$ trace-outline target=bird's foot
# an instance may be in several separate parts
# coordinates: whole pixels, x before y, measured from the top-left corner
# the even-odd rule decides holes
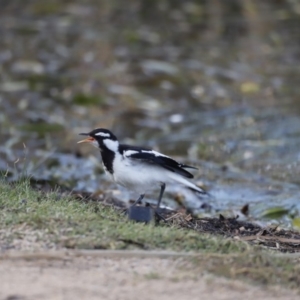
[[[167,222],[165,218],[159,213],[157,212],[159,211],[155,210],[155,221],[157,225],[162,219],[165,223]]]

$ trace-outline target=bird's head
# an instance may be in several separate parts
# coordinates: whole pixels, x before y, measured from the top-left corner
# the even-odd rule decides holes
[[[80,135],[83,135],[88,137],[84,139],[77,142],[78,143],[90,143],[94,146],[101,149],[102,150],[106,148],[112,151],[117,151],[119,145],[118,141],[116,137],[113,133],[106,129],[100,128],[98,128],[93,130],[88,133],[80,133]]]

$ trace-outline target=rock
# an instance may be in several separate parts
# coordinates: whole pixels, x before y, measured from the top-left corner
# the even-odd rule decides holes
[[[18,61],[13,64],[11,68],[11,71],[18,74],[22,74],[26,73],[33,74],[42,74],[45,72],[45,68],[44,65],[36,61],[29,61],[21,60],[23,61]]]
[[[177,67],[170,63],[164,61],[154,60],[144,60],[141,64],[141,66],[145,74],[150,75],[156,74],[157,73],[161,73],[169,75],[177,75],[175,74],[179,73],[179,69]]]

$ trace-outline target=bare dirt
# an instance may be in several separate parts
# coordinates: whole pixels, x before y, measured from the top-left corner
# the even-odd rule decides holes
[[[101,256],[88,255],[72,256],[65,252],[55,251],[55,252],[29,256],[20,252],[15,255],[7,254],[3,256],[0,265],[0,280],[1,284],[0,295],[0,300],[45,299],[102,299],[113,300],[120,299],[124,300],[177,299],[213,299],[217,300],[236,299],[242,296],[244,300],[251,299],[298,299],[299,295],[292,291],[279,287],[270,287],[256,286],[243,282],[221,278],[202,272],[191,271],[190,265],[186,268],[187,261],[182,257],[151,257],[113,255]]]

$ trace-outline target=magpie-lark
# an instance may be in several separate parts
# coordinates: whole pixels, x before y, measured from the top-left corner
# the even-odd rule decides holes
[[[166,184],[173,182],[179,183],[193,190],[202,194],[207,194],[204,190],[187,180],[186,178],[193,178],[193,175],[184,169],[196,169],[196,168],[180,163],[165,155],[153,150],[141,147],[127,145],[119,143],[115,135],[107,129],[98,128],[86,133],[79,134],[88,136],[87,138],[80,141],[78,143],[88,142],[100,149],[104,170],[116,183],[139,193],[139,198],[135,201],[134,205],[143,199],[146,191],[156,186],[161,186],[157,207],[159,208]]]

